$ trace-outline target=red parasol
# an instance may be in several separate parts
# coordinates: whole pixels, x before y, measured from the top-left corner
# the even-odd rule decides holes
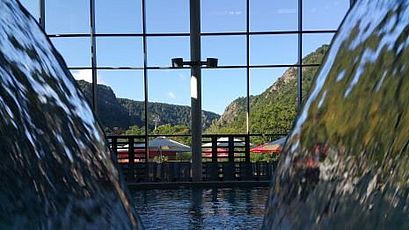
[[[250,152],[257,153],[269,153],[276,154],[280,153],[283,147],[286,140],[286,137],[283,137],[272,142],[266,143],[255,147],[251,149],[250,148]]]

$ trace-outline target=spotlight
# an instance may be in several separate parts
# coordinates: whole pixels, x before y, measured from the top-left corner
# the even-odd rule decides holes
[[[183,67],[183,58],[173,58],[171,59],[172,63],[172,67],[176,68],[181,67]]]
[[[218,59],[216,58],[207,58],[207,62],[206,63],[207,67],[213,68],[217,67],[218,63]]]
[[[201,66],[205,65],[210,68],[214,68],[218,66],[218,59],[216,58],[207,58],[207,60],[206,61],[202,61],[192,62],[193,61],[185,62],[184,63],[183,58],[172,58],[171,60],[173,69],[174,68],[180,68],[184,66],[184,65],[195,66]]]

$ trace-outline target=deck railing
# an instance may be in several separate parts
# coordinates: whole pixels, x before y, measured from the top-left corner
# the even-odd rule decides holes
[[[207,135],[203,135],[202,144],[203,155],[202,160],[202,181],[253,181],[270,180],[276,167],[276,162],[251,162],[250,155],[250,149],[251,147],[250,138],[257,135],[234,134],[224,135],[220,134],[216,135]],[[159,159],[148,158],[149,152],[145,150],[146,137],[141,135],[108,135],[107,140],[110,148],[113,154],[117,157],[118,163],[128,182],[162,182],[191,181],[191,177],[192,165],[190,160],[173,158],[163,161]],[[188,138],[188,135],[167,135],[167,137],[174,138]],[[272,134],[269,139],[273,140],[286,135],[284,134]],[[151,138],[157,137],[152,134]]]

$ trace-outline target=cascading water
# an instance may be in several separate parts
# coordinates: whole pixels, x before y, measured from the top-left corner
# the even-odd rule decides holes
[[[264,221],[264,228],[292,228],[299,229],[322,228],[326,229],[339,228],[345,229],[354,228],[370,229],[381,228],[395,229],[406,228],[409,217],[409,59],[409,1],[362,0],[357,2],[348,14],[333,42],[311,92],[287,141],[271,190]]]
[[[138,227],[139,222],[135,215],[120,182],[118,174],[104,141],[104,136],[89,107],[62,59],[35,21],[15,0],[0,0],[0,154],[1,158],[0,169],[0,228],[52,228],[57,229],[66,228],[70,229],[95,227],[128,229]]]

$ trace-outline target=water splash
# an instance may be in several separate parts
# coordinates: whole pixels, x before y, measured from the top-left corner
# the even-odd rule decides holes
[[[15,0],[0,0],[0,153],[1,157],[0,172],[0,226],[16,228],[85,228],[89,227],[118,228],[133,228],[138,226],[138,221],[135,217],[127,197],[122,188],[118,174],[104,141],[104,136],[89,107],[62,59],[35,21]]]
[[[264,228],[342,228],[361,227],[369,229],[380,228],[403,228],[409,218],[409,155],[408,151],[409,139],[409,68],[409,1],[362,0],[357,2],[348,14],[335,38],[303,109],[288,140],[271,190],[264,222]]]

